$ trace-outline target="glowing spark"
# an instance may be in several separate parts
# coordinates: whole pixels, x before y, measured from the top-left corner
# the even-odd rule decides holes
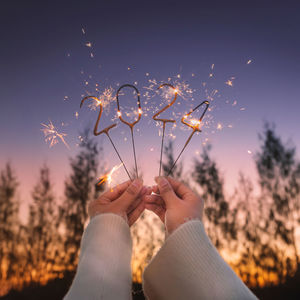
[[[215,65],[213,63],[211,66],[212,71],[213,70]]]
[[[240,111],[243,111],[247,108],[242,107],[244,108],[240,108]]]
[[[63,142],[68,149],[70,149],[69,145],[66,142],[64,138],[64,137],[68,135],[64,133],[59,133],[51,121],[50,119],[48,125],[41,123],[41,124],[44,128],[41,129],[41,130],[44,134],[46,144],[47,143],[49,143],[49,146],[50,148],[59,142],[59,139]]]
[[[118,118],[119,117],[123,116],[122,115],[121,111],[117,111]]]
[[[85,30],[86,29],[82,28],[82,33],[85,34]]]
[[[153,146],[152,148],[151,146],[150,151],[153,152],[154,150]]]
[[[228,80],[224,83],[229,86],[233,86],[233,81],[232,80]]]
[[[192,119],[191,122],[192,125],[199,125],[201,122],[200,121],[196,119]]]
[[[247,154],[252,154],[252,151],[250,150],[246,151],[249,153]]]
[[[109,184],[107,185],[111,185],[112,181],[112,178],[113,174],[123,165],[122,163],[119,165],[117,165],[113,167],[111,171],[105,174],[98,179],[96,184],[99,185],[100,185],[106,182]]]
[[[247,64],[250,64],[252,61],[250,58],[247,62]]]
[[[105,88],[104,92],[97,97],[98,100],[94,99],[93,100],[95,101],[93,101],[89,104],[89,108],[92,110],[97,110],[99,105],[102,104],[103,108],[104,108],[111,103],[114,99],[114,89],[110,87],[109,88]]]
[[[76,119],[78,119],[79,114],[76,110],[75,115]]]
[[[138,108],[138,113],[141,115],[143,112],[141,108]]]
[[[93,58],[94,56],[94,54],[92,53],[90,53],[90,57]]]
[[[220,130],[224,129],[223,128],[222,124],[220,123],[217,124],[217,129]]]
[[[92,47],[92,43],[90,42],[88,42],[84,45],[90,48]]]

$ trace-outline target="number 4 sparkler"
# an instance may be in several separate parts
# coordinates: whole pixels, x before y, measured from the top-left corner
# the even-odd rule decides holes
[[[191,127],[193,130],[185,143],[184,147],[183,147],[175,161],[169,171],[167,175],[168,176],[170,175],[177,162],[187,146],[191,140],[195,132],[201,132],[201,129],[199,128],[205,114],[209,106],[209,101],[204,101],[198,105],[188,113],[183,116],[181,120],[182,123],[187,126]],[[200,107],[203,106],[204,104],[205,106],[204,110],[199,119],[199,120],[192,119],[190,124],[186,120],[188,116]]]

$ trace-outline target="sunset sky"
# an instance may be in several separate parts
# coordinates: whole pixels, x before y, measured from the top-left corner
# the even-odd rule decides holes
[[[0,116],[0,169],[8,160],[12,163],[20,183],[19,196],[24,208],[30,200],[30,192],[38,177],[39,168],[45,162],[51,167],[56,196],[63,197],[63,182],[70,171],[68,158],[76,155],[79,131],[88,126],[92,129],[98,113],[79,108],[80,100],[89,93],[97,96],[96,83],[101,94],[107,86],[116,90],[119,84],[135,83],[140,91],[143,111],[147,113],[136,126],[136,139],[138,163],[145,178],[145,184],[153,184],[153,177],[158,173],[160,144],[159,129],[151,117],[163,101],[159,94],[148,99],[144,95],[150,79],[159,82],[185,82],[196,92],[190,97],[178,98],[179,105],[173,110],[179,116],[187,111],[201,101],[206,100],[205,87],[211,92],[218,89],[218,94],[214,98],[202,133],[194,137],[183,157],[185,172],[189,172],[193,156],[200,152],[206,138],[213,147],[212,154],[219,164],[228,191],[232,191],[240,170],[255,179],[253,156],[259,147],[258,134],[262,130],[263,120],[275,122],[278,132],[285,141],[291,139],[296,147],[300,148],[299,114],[300,110],[300,24],[299,13],[300,5],[297,1],[224,1],[17,1],[2,1],[0,12],[1,27],[0,70],[1,103]],[[118,127],[110,131],[127,165],[132,166],[132,154],[128,127],[118,121]],[[70,150],[61,142],[50,148],[44,140],[41,123],[49,124],[49,119],[64,134]],[[180,117],[178,117],[176,130],[167,129],[167,140],[175,136],[175,154],[179,152],[190,132],[180,126]],[[108,170],[119,162],[106,136],[100,136],[96,139],[104,148],[105,165]],[[113,100],[107,107],[101,121],[101,128],[112,123],[111,119],[116,117],[116,104]],[[115,179],[116,183],[126,179],[126,174],[121,168]],[[134,101],[127,96],[124,105],[134,107]],[[232,77],[233,86],[226,84]]]

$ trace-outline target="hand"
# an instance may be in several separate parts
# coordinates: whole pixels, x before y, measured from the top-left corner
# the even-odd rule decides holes
[[[91,201],[88,207],[88,213],[91,219],[98,214],[107,213],[113,213],[122,216],[128,224],[130,226],[137,220],[145,208],[145,204],[142,200],[142,197],[146,195],[151,193],[151,188],[144,187],[141,179],[135,179],[133,182],[129,181],[123,183],[104,193],[96,200]]]
[[[192,191],[192,190],[182,183],[170,177],[156,177],[155,179],[157,186],[152,187],[152,191],[160,194],[144,195],[145,208],[152,211],[165,223],[166,231],[166,235],[171,234],[175,229],[188,220],[193,219],[197,219],[202,220],[204,201]]]

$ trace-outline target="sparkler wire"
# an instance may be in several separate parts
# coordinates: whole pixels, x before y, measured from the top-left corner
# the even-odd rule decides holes
[[[119,159],[123,165],[126,172],[130,180],[132,181],[132,179],[130,175],[129,171],[128,171],[126,166],[117,149],[111,138],[109,134],[107,132],[107,135],[114,149],[117,154]]]
[[[162,160],[163,150],[164,144],[165,128],[166,122],[163,122],[163,131],[161,143],[161,147],[160,158],[159,175],[160,176],[161,176]]]
[[[134,134],[133,129],[134,131],[134,126],[140,121],[142,112],[141,108],[140,95],[139,91],[138,90],[134,85],[128,84],[123,84],[118,90],[116,94],[117,105],[118,111],[118,116],[121,122],[122,122],[128,126],[130,126],[129,127],[131,131],[131,136],[133,151],[135,166],[136,177],[138,178],[138,170],[136,156],[136,151],[135,147]],[[138,112],[138,119],[131,123],[123,119],[122,114],[120,110],[119,97],[119,95],[120,91],[125,87],[129,87],[134,89],[137,95],[138,99],[137,98]]]
[[[84,98],[83,98],[80,104],[80,109],[85,101],[86,100],[90,98],[96,100],[100,107],[100,109],[95,126],[93,132],[95,136],[101,135],[101,134],[105,133],[109,139],[119,159],[123,165],[126,172],[130,180],[132,181],[132,179],[124,162],[120,155],[120,154],[111,138],[109,134],[109,130],[117,126],[117,124],[113,124],[98,132],[98,127],[101,117],[103,110],[103,106],[101,100],[94,96],[88,96]]]
[[[195,132],[201,132],[201,130],[199,127],[206,112],[209,106],[209,101],[204,101],[198,105],[187,114],[182,117],[181,121],[183,124],[188,126],[192,128],[193,130],[192,132],[185,143],[184,147],[183,147],[172,166],[169,171],[167,175],[168,176],[170,175],[180,157],[190,142]],[[203,105],[206,105],[204,110],[198,122],[194,125],[191,124],[185,121],[186,118],[192,113],[200,107]]]

